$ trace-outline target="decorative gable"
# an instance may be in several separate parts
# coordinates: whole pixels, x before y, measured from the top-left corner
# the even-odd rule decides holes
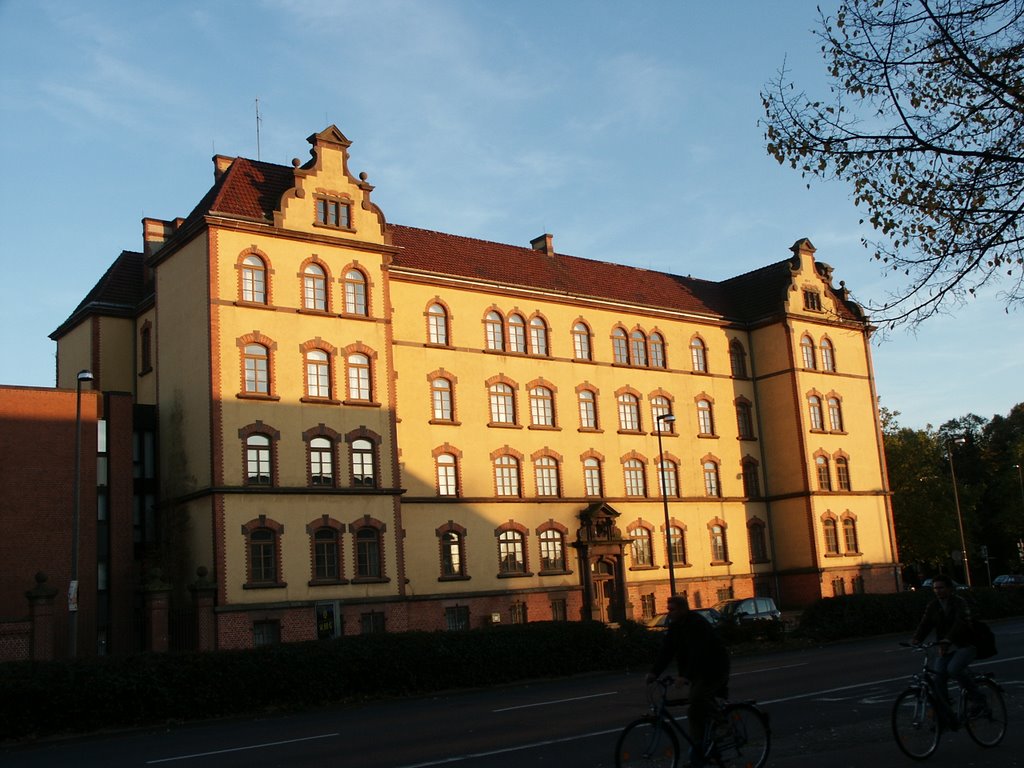
[[[385,223],[383,212],[369,199],[374,186],[368,183],[366,173],[361,173],[358,179],[351,175],[348,168],[350,142],[335,125],[330,125],[324,130],[309,137],[311,160],[302,166],[297,158],[293,162],[294,185],[282,194],[279,205],[273,215],[275,227],[305,232],[322,236],[383,244]]]

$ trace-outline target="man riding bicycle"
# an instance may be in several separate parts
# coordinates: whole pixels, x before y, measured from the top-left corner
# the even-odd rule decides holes
[[[932,588],[936,597],[928,605],[919,625],[910,642],[914,645],[920,644],[934,628],[936,635],[936,640],[939,645],[939,655],[935,665],[935,676],[936,689],[943,698],[943,703],[947,705],[946,714],[952,727],[956,728],[958,724],[951,715],[952,709],[949,703],[948,680],[950,676],[954,677],[962,688],[968,692],[972,710],[984,707],[984,697],[980,692],[968,669],[970,664],[977,656],[971,624],[971,610],[967,601],[953,592],[949,578],[940,574],[932,579]]]
[[[715,696],[725,697],[730,673],[730,661],[727,649],[710,624],[698,614],[691,613],[685,597],[674,595],[668,599],[668,622],[662,646],[646,679],[650,684],[676,659],[679,676],[691,682],[688,716],[690,733],[694,744],[701,745],[704,739],[706,726],[714,709]],[[698,750],[691,750],[691,766],[703,766],[703,757]]]

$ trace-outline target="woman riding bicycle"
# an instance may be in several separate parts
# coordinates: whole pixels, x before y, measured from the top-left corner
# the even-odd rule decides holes
[[[942,697],[951,727],[956,728],[958,724],[951,715],[953,709],[949,706],[948,679],[953,676],[968,693],[972,707],[984,707],[984,699],[968,669],[970,664],[977,656],[971,624],[971,609],[966,600],[953,593],[948,577],[940,575],[933,578],[932,582],[935,598],[927,607],[919,625],[910,642],[914,645],[920,644],[934,628],[936,635],[936,640],[939,644],[939,656],[935,663],[936,689]]]
[[[673,659],[677,661],[679,675],[691,683],[688,715],[690,732],[694,745],[701,745],[704,741],[706,725],[714,708],[715,696],[726,696],[730,669],[730,661],[727,649],[710,624],[698,614],[690,613],[686,597],[675,595],[668,599],[668,624],[661,649],[647,677],[647,682],[651,683],[667,668]],[[692,767],[702,765],[703,755],[692,749],[690,763]]]

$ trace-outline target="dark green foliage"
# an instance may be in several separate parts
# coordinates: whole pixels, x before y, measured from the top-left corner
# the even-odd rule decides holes
[[[424,694],[454,688],[489,686],[522,680],[616,669],[645,668],[661,637],[630,622],[615,630],[597,622],[530,623],[532,624],[448,633],[411,633],[350,636],[331,641],[279,645],[247,651],[174,654],[145,654],[130,657],[0,664],[0,741],[36,737],[68,731],[83,731],[352,703],[367,698]]]
[[[904,632],[910,634],[917,627],[926,606],[934,595],[929,589],[891,594],[861,594],[822,599],[807,608],[802,614],[797,632],[801,636],[821,641]],[[980,588],[965,594],[978,617],[988,620],[1024,614],[1024,590]]]

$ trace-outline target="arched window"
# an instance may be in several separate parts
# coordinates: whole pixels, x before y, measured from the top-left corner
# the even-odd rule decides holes
[[[505,497],[520,497],[520,482],[519,463],[515,457],[506,454],[497,457],[494,462],[495,484],[497,495]]]
[[[375,473],[375,445],[368,439],[357,439],[352,441],[351,446],[352,482],[354,486],[373,487],[377,485]]]
[[[734,378],[747,378],[746,354],[743,346],[737,339],[730,342],[729,349],[731,373]]]
[[[316,264],[310,263],[303,269],[303,305],[306,310],[326,311],[327,306],[326,278],[324,269]]]
[[[715,434],[712,404],[708,399],[701,399],[696,402],[698,425],[698,434],[702,436],[711,436]]]
[[[830,429],[835,432],[843,432],[843,423],[841,405],[840,400],[836,397],[829,397],[827,402],[828,406],[830,425]]]
[[[663,337],[658,332],[651,332],[649,339],[650,361],[651,367],[660,368],[667,368],[667,362],[665,352],[665,346]]]
[[[621,328],[616,327],[612,331],[613,357],[614,363],[624,365],[629,363],[629,356],[626,332]]]
[[[247,485],[272,485],[272,443],[269,436],[262,434],[251,434],[246,439],[246,472],[245,481]]]
[[[542,572],[563,572],[567,570],[567,564],[565,550],[565,537],[562,532],[554,528],[549,528],[539,533],[541,563],[540,567]]]
[[[369,526],[359,527],[355,534],[356,560],[356,578],[363,578],[378,579],[382,577],[382,558],[380,533],[376,528]]]
[[[630,393],[622,393],[617,398],[620,429],[624,431],[639,431],[641,428],[640,423],[639,402],[637,397]]]
[[[458,484],[457,461],[456,457],[452,454],[448,453],[441,453],[435,459],[437,471],[437,479],[438,495],[454,497],[458,495]]]
[[[671,402],[665,396],[656,396],[651,398],[652,423],[656,432],[661,432],[665,434],[674,434],[674,420],[666,418],[671,415]]]
[[[835,464],[837,479],[837,486],[840,491],[851,491],[851,485],[848,459],[844,457],[836,457]]]
[[[578,392],[578,401],[580,421],[580,428],[590,430],[598,429],[598,417],[595,393],[591,390],[583,389]]]
[[[366,276],[359,270],[353,269],[347,272],[344,278],[345,310],[346,314],[364,316],[368,315],[367,288]]]
[[[817,456],[815,460],[818,483],[819,489],[823,491],[831,491],[832,489],[829,465],[829,460],[824,456]]]
[[[313,565],[313,579],[324,581],[335,580],[339,579],[339,551],[338,534],[336,530],[328,526],[323,526],[317,529],[313,535],[313,548],[314,552]]]
[[[831,341],[827,338],[822,338],[820,345],[821,365],[823,371],[830,372],[835,372],[835,365],[834,348]]]
[[[816,369],[815,354],[815,346],[813,340],[808,334],[801,337],[801,349],[803,365],[804,369]]]
[[[530,351],[532,355],[546,356],[549,354],[548,349],[548,329],[544,320],[539,317],[535,317],[530,320]]]
[[[503,321],[501,316],[498,312],[491,310],[485,317],[485,325],[486,349],[494,351],[504,351],[504,340]]]
[[[517,530],[505,530],[500,532],[498,536],[499,574],[526,574],[527,570],[526,563],[525,535]]]
[[[692,370],[696,372],[704,373],[708,372],[706,353],[706,348],[704,342],[699,338],[693,338],[690,343]]]
[[[768,561],[767,547],[765,529],[765,525],[759,521],[751,521],[748,525],[748,534],[750,557],[751,563],[760,563]]]
[[[828,518],[823,521],[823,529],[825,544],[825,550],[826,554],[839,554],[839,548],[837,526],[835,519]]]
[[[631,550],[634,567],[653,567],[653,552],[651,532],[645,528],[641,527],[636,527],[628,531],[628,535],[632,539]]]
[[[761,496],[759,480],[759,470],[758,463],[754,460],[750,458],[745,458],[741,463],[743,488],[744,496],[748,498],[756,498]]]
[[[435,421],[443,421],[450,422],[454,420],[453,411],[452,382],[448,379],[440,376],[431,380],[432,406],[432,419]]]
[[[728,554],[728,547],[726,530],[724,526],[716,523],[709,527],[712,561],[718,563],[725,563],[729,561]]]
[[[268,348],[260,344],[247,344],[243,351],[244,379],[244,393],[249,394],[265,395],[269,394],[269,353]]]
[[[753,422],[750,403],[744,400],[738,400],[735,402],[738,436],[741,439],[753,439]]]
[[[266,266],[263,260],[258,256],[251,254],[242,261],[242,301],[263,304],[267,303],[266,282]]]
[[[659,463],[659,488],[666,497],[679,497],[678,478],[678,469],[676,463],[669,459],[662,459]]]
[[[640,497],[645,497],[647,494],[644,463],[637,459],[629,459],[623,463],[624,471],[625,490],[627,496]]]
[[[440,534],[441,570],[442,577],[461,577],[465,575],[465,571],[463,559],[463,537],[458,532],[449,530]]]
[[[685,535],[685,531],[681,528],[677,526],[670,526],[668,530],[668,545],[671,552],[673,565],[686,565],[688,562]]]
[[[318,349],[310,349],[305,353],[306,375],[306,396],[313,398],[331,398],[330,382],[331,378],[329,356],[326,351]]]
[[[349,355],[347,359],[348,367],[348,388],[347,399],[353,401],[371,402],[371,382],[370,361],[368,356],[360,353],[354,353]]]
[[[277,583],[277,557],[278,547],[277,534],[274,530],[264,527],[259,527],[251,531],[248,536],[249,542],[249,582],[253,584]]]
[[[846,553],[859,553],[859,548],[856,525],[856,521],[851,517],[845,517],[843,520],[843,527],[844,545]]]
[[[553,391],[543,386],[537,386],[530,389],[531,422],[533,426],[555,427]]]
[[[647,340],[643,332],[639,330],[634,330],[630,335],[630,361],[632,365],[639,366],[647,366]]]
[[[516,424],[514,392],[511,386],[500,382],[489,386],[490,418],[492,424]]]
[[[810,424],[810,429],[819,431],[824,430],[823,414],[822,411],[821,400],[818,396],[812,395],[808,397],[808,401]]]
[[[600,462],[597,458],[589,457],[583,461],[585,488],[585,494],[590,497],[601,497],[603,494],[603,488],[601,466]]]
[[[576,360],[591,360],[592,356],[590,338],[590,330],[588,326],[582,322],[574,323],[572,330],[574,355]]]
[[[334,486],[333,456],[334,448],[332,441],[324,437],[316,437],[309,440],[308,446],[310,474],[310,484],[316,486]]]
[[[524,319],[521,315],[513,313],[508,316],[508,348],[511,353],[526,353],[527,349],[526,342],[526,327]]]
[[[439,345],[448,345],[449,341],[448,322],[448,317],[446,309],[441,305],[437,303],[433,303],[428,308],[427,314],[428,320],[428,339],[429,343]]]
[[[708,460],[702,464],[705,489],[705,495],[709,497],[719,497],[721,493],[719,481],[719,471],[718,464],[714,461]]]
[[[559,496],[559,472],[558,463],[554,458],[547,456],[537,457],[534,463],[537,491],[537,496],[554,497]]]

